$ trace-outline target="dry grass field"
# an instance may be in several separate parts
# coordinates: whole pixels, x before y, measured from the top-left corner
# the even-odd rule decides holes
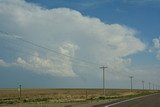
[[[123,89],[110,89],[106,90],[106,95],[104,98],[103,94],[103,90],[99,89],[22,89],[21,99],[19,99],[19,90],[17,89],[0,89],[0,105],[6,104],[10,104],[21,103],[21,102],[26,103],[35,102],[39,102],[60,103],[77,102],[83,102],[87,100],[98,100],[111,99],[115,99],[131,97],[143,95],[150,94],[155,92],[157,91],[149,91],[135,90],[131,92],[129,91],[131,90]]]

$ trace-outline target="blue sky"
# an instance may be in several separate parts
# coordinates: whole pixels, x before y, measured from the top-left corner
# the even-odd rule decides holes
[[[0,26],[0,71],[0,79],[1,77],[0,86],[1,88],[12,87],[17,87],[19,83],[24,87],[53,87],[57,88],[62,87],[62,88],[69,87],[81,87],[102,88],[102,72],[99,66],[104,65],[109,66],[106,70],[106,85],[110,88],[129,88],[129,75],[134,75],[134,88],[141,88],[141,82],[143,79],[146,83],[146,89],[149,82],[159,85],[158,83],[160,74],[159,72],[160,56],[160,41],[159,37],[160,31],[159,32],[160,25],[159,21],[160,17],[160,1],[158,0],[100,0],[25,0],[0,0]]]
[[[61,0],[45,0],[47,1],[39,0],[27,0],[28,2],[32,2],[37,4],[43,7],[51,9],[54,8],[64,7],[74,9],[81,12],[84,15],[93,17],[97,17],[104,22],[111,23],[109,24],[117,23],[131,27],[134,29],[138,30],[141,34],[140,36],[142,35],[142,39],[151,41],[152,37],[157,37],[157,36],[159,32],[159,23],[157,23],[159,20],[160,15],[158,14],[160,10],[159,11],[160,5],[159,7],[160,2],[157,0],[153,0],[149,1],[145,0],[140,1],[136,0],[131,1],[129,0],[103,0],[99,1],[95,0],[75,0],[77,1]],[[144,35],[145,37],[145,38],[143,37]]]

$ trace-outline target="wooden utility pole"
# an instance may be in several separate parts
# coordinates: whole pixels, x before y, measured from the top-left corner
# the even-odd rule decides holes
[[[19,85],[19,98],[21,101],[21,85]]]
[[[144,81],[142,79],[142,85],[144,91]]]
[[[86,101],[87,99],[88,94],[87,91],[87,87],[85,90],[86,92],[85,91],[86,96],[85,94],[86,97]]]
[[[103,94],[105,97],[105,68],[109,68],[107,67],[103,66],[99,68],[103,70]]]
[[[133,76],[130,76],[131,82],[131,91],[132,93],[133,85],[132,87],[132,82]]]

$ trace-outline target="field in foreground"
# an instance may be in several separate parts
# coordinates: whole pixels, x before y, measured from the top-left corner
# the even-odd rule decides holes
[[[17,89],[0,89],[0,106],[15,104],[19,104],[24,103],[22,104],[35,103],[44,103],[51,104],[70,103],[81,103],[93,101],[98,101],[107,100],[107,101],[133,97],[138,96],[150,94],[157,92],[158,91],[138,90],[133,90],[131,93],[130,90],[124,89],[107,89],[106,92],[106,96],[103,96],[103,90],[99,89],[22,89],[21,98],[20,100],[19,95],[19,90]],[[73,106],[68,106],[71,107]]]

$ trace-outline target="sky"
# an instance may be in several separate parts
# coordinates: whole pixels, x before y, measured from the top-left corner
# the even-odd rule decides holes
[[[133,76],[133,88],[142,89],[142,80],[145,81],[145,88],[148,88],[149,82],[156,85],[159,85],[160,79],[160,65],[160,25],[159,21],[160,17],[160,0],[0,0],[0,88],[16,88],[20,84],[26,88],[102,88],[102,70],[98,67],[107,66],[105,70],[105,84],[107,88],[130,88],[130,80],[129,76]]]

